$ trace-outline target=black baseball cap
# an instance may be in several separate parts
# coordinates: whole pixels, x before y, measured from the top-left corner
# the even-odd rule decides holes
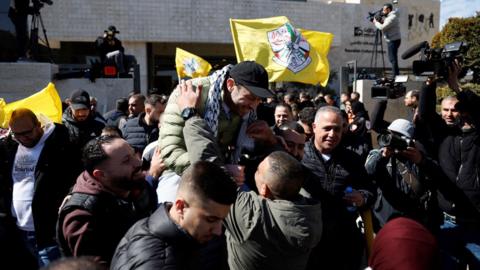
[[[114,25],[110,25],[104,32],[112,32],[114,34],[118,34],[120,33],[116,28]]]
[[[70,105],[74,110],[83,109],[90,109],[90,96],[85,90],[79,89],[75,91],[71,94],[70,101]]]
[[[273,97],[274,93],[268,89],[268,74],[264,67],[253,61],[244,61],[234,66],[230,71],[230,76],[234,79],[236,83],[241,85],[247,88],[251,92],[255,95],[260,98],[264,98]]]

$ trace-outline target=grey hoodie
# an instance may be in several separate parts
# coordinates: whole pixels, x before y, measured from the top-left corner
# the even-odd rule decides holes
[[[228,262],[231,269],[305,269],[311,249],[320,241],[322,231],[321,208],[320,203],[309,201],[302,196],[296,201],[272,200],[261,197],[253,192],[241,192],[225,221],[228,250]]]

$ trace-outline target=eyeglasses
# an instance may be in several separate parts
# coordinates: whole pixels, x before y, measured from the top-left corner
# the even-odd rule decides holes
[[[33,132],[35,128],[36,127],[32,127],[31,129],[26,131],[20,132],[14,132],[12,129],[11,132],[13,136],[19,138],[17,137],[21,137],[30,136]]]

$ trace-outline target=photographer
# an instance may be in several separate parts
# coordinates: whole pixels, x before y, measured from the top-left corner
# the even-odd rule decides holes
[[[103,65],[113,62],[116,66],[119,74],[124,75],[129,72],[130,67],[136,64],[136,58],[131,55],[124,55],[124,48],[120,40],[115,37],[115,35],[120,33],[115,26],[111,25],[104,32],[103,37],[98,37],[95,43],[96,48],[101,59]]]
[[[387,43],[388,47],[388,54],[389,60],[392,66],[394,76],[399,75],[398,58],[398,49],[401,43],[401,35],[399,21],[397,11],[393,11],[393,7],[391,3],[386,3],[383,7],[381,14],[374,16],[372,21],[378,30],[383,31],[384,37]]]
[[[365,167],[368,173],[372,176],[377,187],[377,199],[373,211],[379,226],[383,227],[390,219],[401,216],[412,218],[422,223],[433,232],[439,229],[441,217],[436,200],[436,192],[429,171],[423,166],[424,160],[423,154],[419,151],[422,147],[419,143],[415,143],[412,138],[414,131],[413,123],[403,119],[397,119],[390,124],[387,131],[379,135],[378,141],[381,148],[372,150],[369,155],[366,162]]]

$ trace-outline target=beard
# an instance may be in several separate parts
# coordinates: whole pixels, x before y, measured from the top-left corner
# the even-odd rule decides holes
[[[145,177],[145,176],[143,172],[139,166],[129,177],[119,177],[113,180],[116,183],[117,187],[123,190],[128,191],[142,187],[144,185]]]

